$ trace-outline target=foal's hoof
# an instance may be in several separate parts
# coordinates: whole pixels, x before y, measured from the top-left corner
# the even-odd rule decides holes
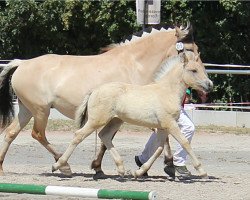
[[[131,171],[131,175],[136,179],[139,177],[140,177],[137,171],[138,170],[134,171]]]
[[[96,174],[93,175],[93,178],[94,180],[105,179],[107,178],[107,174],[106,176],[103,171],[97,171]]]
[[[62,166],[59,167],[56,163],[52,165],[52,172],[53,172],[59,169],[62,174],[68,177],[71,177],[72,176],[72,172],[68,164],[66,164]]]
[[[69,164],[67,162],[66,164],[60,167],[59,168],[60,171],[63,175],[71,177],[72,176],[72,172]]]

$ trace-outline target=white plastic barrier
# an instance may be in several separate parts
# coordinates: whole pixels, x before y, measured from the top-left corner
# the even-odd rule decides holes
[[[206,126],[213,125],[217,126],[234,127],[243,127],[250,128],[250,112],[230,111],[222,111],[204,110],[187,110],[187,112],[190,117],[196,126]]]

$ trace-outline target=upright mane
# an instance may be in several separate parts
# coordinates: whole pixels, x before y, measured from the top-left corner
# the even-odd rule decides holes
[[[144,38],[160,32],[166,32],[175,31],[175,27],[171,27],[164,25],[157,25],[159,26],[149,27],[141,31],[134,33],[131,35],[125,38],[122,42],[108,45],[105,47],[100,48],[100,49],[99,53],[103,53],[120,46],[123,46]],[[178,41],[181,42],[193,42],[193,36],[192,25],[191,27],[189,23],[186,28],[180,26],[181,36],[177,36],[179,37]]]
[[[152,35],[159,32],[167,32],[176,30],[173,28],[175,27],[159,26],[155,26],[153,27],[149,27],[145,29],[138,32],[134,33],[133,34],[129,36],[124,39],[123,40],[123,41],[118,44],[123,45],[125,45],[132,42],[139,40],[137,39],[142,39],[143,37],[143,39],[148,36],[151,35]]]
[[[178,54],[178,55],[170,57],[171,58],[168,58],[161,63],[160,67],[156,72],[154,76],[154,81],[156,82],[158,81],[164,76],[174,67],[177,62],[180,62],[180,54]],[[188,57],[190,59],[194,59],[195,57],[194,53],[191,51],[185,51],[185,53]]]
[[[177,62],[180,62],[180,56],[178,55],[174,56],[171,56],[173,57],[167,59],[163,61],[160,67],[156,72],[154,76],[154,81],[156,82],[158,81],[165,75],[174,67]]]

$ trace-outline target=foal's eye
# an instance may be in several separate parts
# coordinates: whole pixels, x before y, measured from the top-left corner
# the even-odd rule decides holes
[[[198,70],[195,69],[191,70],[193,73],[196,73],[197,71]]]

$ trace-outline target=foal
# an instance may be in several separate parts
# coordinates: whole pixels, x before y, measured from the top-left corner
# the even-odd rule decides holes
[[[138,170],[133,173],[134,177],[139,177],[148,170],[155,160],[161,153],[168,134],[171,134],[183,147],[187,151],[191,158],[194,166],[201,176],[207,175],[193,152],[188,141],[181,133],[177,123],[181,107],[181,103],[186,89],[189,86],[195,89],[207,92],[211,90],[213,85],[211,81],[207,76],[204,66],[198,62],[200,56],[195,56],[193,52],[186,51],[163,62],[161,68],[156,75],[155,83],[143,86],[129,84],[117,82],[106,84],[96,89],[91,94],[87,95],[76,113],[76,118],[78,122],[84,126],[76,132],[74,137],[66,151],[52,167],[52,172],[65,165],[78,144],[97,129],[104,126],[99,136],[111,154],[117,166],[118,175],[124,176],[125,171],[122,159],[112,143],[113,133],[103,131],[108,124],[113,120],[116,127],[120,127],[123,122],[126,122],[137,125],[152,128],[158,128],[158,135],[157,139],[160,141],[160,145],[153,156]],[[64,173],[67,174],[66,170]]]

